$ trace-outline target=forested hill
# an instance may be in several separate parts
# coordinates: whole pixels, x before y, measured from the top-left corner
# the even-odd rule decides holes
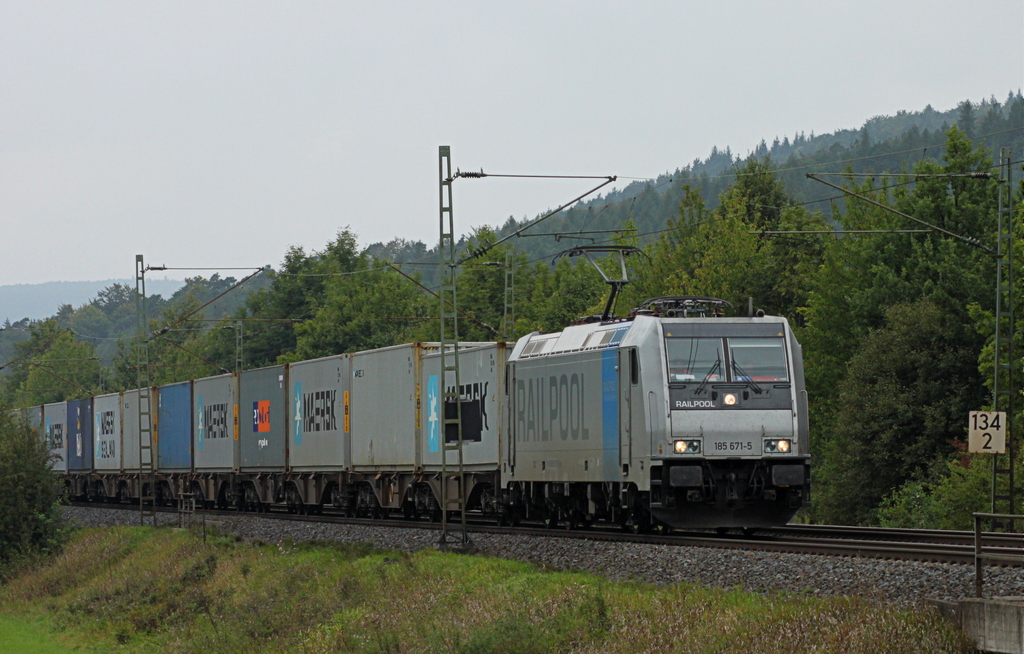
[[[765,140],[744,157],[734,154],[729,147],[712,150],[711,154],[651,180],[632,182],[623,188],[579,204],[546,221],[542,232],[621,229],[630,219],[645,243],[677,216],[686,185],[699,189],[707,208],[717,208],[720,194],[736,181],[736,173],[752,160],[767,161],[793,200],[830,217],[836,191],[805,177],[807,172],[898,172],[911,170],[915,163],[926,158],[941,160],[944,153],[945,134],[949,127],[956,124],[974,141],[997,154],[1000,147],[1012,147],[1015,155],[1024,153],[1024,98],[1019,90],[1000,102],[994,96],[977,104],[967,101],[947,111],[936,111],[930,104],[921,111],[900,111],[894,116],[873,116],[857,129],[845,129],[821,135],[799,133],[791,137],[775,137],[770,144]],[[367,247],[367,254],[398,262],[433,260],[435,251],[421,242],[396,239],[388,243],[374,243]],[[516,241],[516,246],[532,257],[549,256],[567,247],[565,240],[521,238]],[[494,227],[500,237],[512,233],[533,219],[518,221],[511,218],[503,225]]]
[[[984,248],[993,247],[1006,187],[998,179],[970,174],[993,169],[992,150],[1009,145],[1018,165],[1024,154],[1024,100],[1019,93],[1004,103],[961,104],[954,112],[921,111],[871,119],[858,130],[765,143],[740,160],[727,149],[646,183],[636,183],[553,217],[542,230],[621,229],[631,222],[641,234],[644,255],[630,259],[630,282],[618,297],[619,316],[652,296],[713,294],[743,308],[751,297],[759,309],[789,319],[802,343],[811,416],[810,447],[816,463],[811,519],[832,523],[967,529],[973,512],[987,508],[992,460],[966,454],[966,415],[991,405],[996,263]],[[426,292],[438,266],[388,266],[378,259],[426,261],[437,256],[422,243],[394,242],[360,249],[356,234],[345,228],[321,249],[288,248],[281,263],[209,307],[204,304],[234,286],[234,279],[190,279],[170,300],[148,297],[147,379],[158,385],[229,372],[438,338],[438,299]],[[7,372],[0,379],[0,395],[20,407],[133,388],[138,382],[133,289],[115,283],[81,308],[62,307],[51,320],[0,329],[0,354]],[[466,341],[511,340],[534,331],[551,332],[603,309],[609,291],[586,261],[545,257],[568,244],[550,239],[514,239],[495,245],[495,231],[481,228],[463,243],[484,254],[458,270],[459,337]],[[841,201],[839,192],[805,179],[805,173],[894,170],[913,177],[893,185],[863,177],[836,180],[852,189],[872,191],[881,204],[978,241],[979,249],[937,232],[899,233],[907,219],[863,201]],[[766,238],[767,231],[805,232],[807,238]],[[838,229],[859,234],[845,238],[810,236]],[[1024,344],[1024,321],[1017,321],[1012,342]],[[1016,294],[1013,312],[1024,312],[1024,294]],[[522,224],[512,220],[499,230],[506,235]],[[1018,460],[1015,474],[1024,479],[1024,461]],[[1024,184],[1014,184],[1018,206]],[[1020,226],[1015,247],[1024,247]]]

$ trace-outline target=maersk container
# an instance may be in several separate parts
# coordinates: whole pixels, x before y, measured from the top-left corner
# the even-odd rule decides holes
[[[238,375],[226,374],[193,381],[193,429],[194,467],[196,472],[219,472],[232,471],[238,469],[238,419],[239,415],[238,394]]]
[[[500,436],[505,419],[504,369],[508,351],[507,345],[502,342],[478,346],[460,347],[460,397],[463,439],[464,464],[473,468],[488,469],[496,468],[500,460]],[[443,424],[444,413],[441,408],[444,391],[453,392],[454,388],[443,389],[440,362],[440,351],[424,352],[422,360],[422,420],[425,424],[425,436],[422,440],[422,463],[426,469],[440,468]],[[457,442],[457,432],[450,430],[445,439],[449,443]],[[450,417],[454,417],[455,403],[450,401],[445,409]],[[456,457],[449,454],[449,463]],[[451,357],[447,357],[446,363],[452,363]]]
[[[121,393],[111,393],[93,398],[93,408],[94,462],[96,471],[103,472],[120,471],[122,454],[121,445]]]
[[[68,466],[68,472],[92,472],[93,464],[92,398],[78,400],[67,401]]]
[[[66,402],[48,404],[43,406],[43,414],[44,430],[49,446],[51,466],[55,472],[67,472],[67,409]]]
[[[239,423],[240,467],[242,472],[284,471],[286,466],[286,426],[288,417],[286,377],[287,371],[283,365],[242,372],[239,377]]]
[[[156,390],[157,416],[155,430],[157,445],[157,471],[163,474],[189,472],[192,467],[192,381],[159,386]]]
[[[353,469],[361,470],[411,469],[420,465],[420,450],[421,426],[418,413],[420,364],[423,348],[431,346],[420,343],[413,343],[351,354],[351,452]]]
[[[352,431],[349,416],[351,381],[351,360],[347,354],[290,364],[288,374],[291,402],[288,424],[288,444],[289,468],[294,471],[334,471],[348,468],[351,459],[347,436]]]

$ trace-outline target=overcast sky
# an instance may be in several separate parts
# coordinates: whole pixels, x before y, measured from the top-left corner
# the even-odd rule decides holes
[[[837,1],[505,2],[10,2],[0,0],[0,215],[3,232],[0,284],[131,277],[137,252],[154,265],[209,267],[277,266],[290,244],[320,250],[343,226],[350,226],[364,245],[398,236],[434,244],[438,235],[438,145],[451,145],[454,167],[495,173],[655,176],[707,156],[714,144],[744,155],[763,138],[858,127],[871,116],[925,108],[948,109],[965,99],[1004,98],[1024,85],[1024,1],[884,0]],[[593,183],[488,179],[456,181],[454,203],[457,231],[537,214],[575,197]]]

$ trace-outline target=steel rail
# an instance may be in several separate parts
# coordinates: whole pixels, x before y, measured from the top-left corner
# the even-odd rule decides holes
[[[705,531],[672,532],[668,534],[639,534],[625,533],[613,528],[565,529],[560,527],[550,528],[528,523],[515,527],[500,527],[480,521],[477,515],[468,522],[469,531],[482,534],[569,538],[605,542],[682,546],[879,559],[966,564],[974,564],[974,546],[965,544],[960,540],[965,532],[932,530],[890,529],[835,526],[790,526],[763,530],[763,535],[721,534]],[[251,512],[202,510],[195,513],[215,519],[219,517],[251,517],[294,521],[396,528],[441,529],[441,523],[424,520],[351,518],[329,513],[318,515],[304,515],[277,511]],[[1011,567],[1024,567],[1024,548],[1020,544],[1021,534],[986,533],[985,552],[998,558],[1001,565]],[[86,508],[133,509],[134,505],[72,502],[72,506]],[[908,540],[875,540],[886,535],[897,536]],[[162,512],[175,515],[177,508],[158,508]],[[953,543],[940,540],[944,533]],[[1007,544],[1006,538],[1017,538],[1011,545]]]

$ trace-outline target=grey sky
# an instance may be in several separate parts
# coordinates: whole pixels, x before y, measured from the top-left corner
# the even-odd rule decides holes
[[[319,250],[342,226],[351,225],[363,245],[397,236],[434,243],[437,238],[437,146],[450,144],[455,167],[486,172],[654,176],[708,155],[713,144],[745,154],[763,138],[857,127],[870,116],[924,108],[948,109],[963,99],[1004,98],[1024,82],[1024,5],[1021,0],[805,2],[548,2],[0,2],[0,206],[5,248],[0,264],[0,284],[130,277],[137,252],[150,263],[174,266],[255,266],[280,263],[288,244]],[[454,189],[457,230],[538,214],[588,189],[589,182],[491,180],[461,180]]]

